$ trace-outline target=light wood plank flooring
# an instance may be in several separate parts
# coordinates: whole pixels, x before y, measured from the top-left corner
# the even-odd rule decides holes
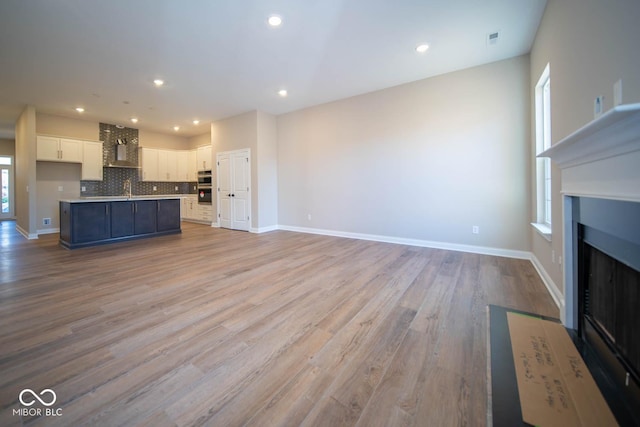
[[[57,235],[42,236],[38,241],[28,241],[16,234],[13,222],[0,223],[0,425],[210,426],[398,426],[485,425],[487,413],[486,350],[487,343],[486,304],[496,304],[556,317],[560,314],[529,261],[281,231],[258,235],[184,223],[183,234],[70,251],[57,247]],[[56,391],[61,417],[14,417],[20,391],[26,388],[39,392],[47,388]]]

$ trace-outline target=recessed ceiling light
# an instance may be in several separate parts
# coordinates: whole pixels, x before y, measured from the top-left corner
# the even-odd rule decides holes
[[[74,109],[79,113],[82,113],[86,110],[82,107],[78,107]]]
[[[288,93],[286,89],[282,89],[278,91],[278,95],[281,97],[285,97],[289,94]]]
[[[174,126],[173,129],[175,131],[179,131],[180,127],[178,126]]]
[[[427,51],[429,49],[429,45],[427,44],[421,44],[416,47],[416,51],[419,53],[423,53]]]
[[[136,123],[138,122],[138,118],[133,117],[132,119],[131,117],[131,122]]]
[[[268,22],[270,26],[275,27],[279,27],[282,23],[282,19],[281,17],[276,15],[273,15],[268,18]]]
[[[196,125],[197,125],[201,122],[198,120],[193,120],[193,124]]]
[[[153,82],[156,87],[160,87],[163,86],[164,82],[163,80],[159,79],[155,79]]]

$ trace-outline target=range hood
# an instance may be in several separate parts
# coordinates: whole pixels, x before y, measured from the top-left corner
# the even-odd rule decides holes
[[[126,161],[121,161],[115,160],[117,161],[110,162],[106,165],[103,167],[116,168],[125,168],[136,169],[140,169],[141,167],[134,163]]]
[[[103,140],[104,158],[104,167],[113,168],[119,168],[140,169],[138,161],[138,130],[118,125],[111,125],[101,123],[100,126],[101,139]]]

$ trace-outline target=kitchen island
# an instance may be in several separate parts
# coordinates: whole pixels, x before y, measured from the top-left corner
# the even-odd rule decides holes
[[[95,197],[65,200],[60,200],[59,204],[60,214],[60,244],[64,247],[70,249],[136,239],[154,237],[171,234],[181,233],[180,218],[180,198],[175,196],[140,196],[126,197]]]

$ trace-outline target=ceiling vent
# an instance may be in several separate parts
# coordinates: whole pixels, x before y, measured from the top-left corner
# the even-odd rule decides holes
[[[487,46],[493,46],[497,45],[500,36],[500,32],[498,31],[493,31],[495,32],[488,33],[486,38]]]

